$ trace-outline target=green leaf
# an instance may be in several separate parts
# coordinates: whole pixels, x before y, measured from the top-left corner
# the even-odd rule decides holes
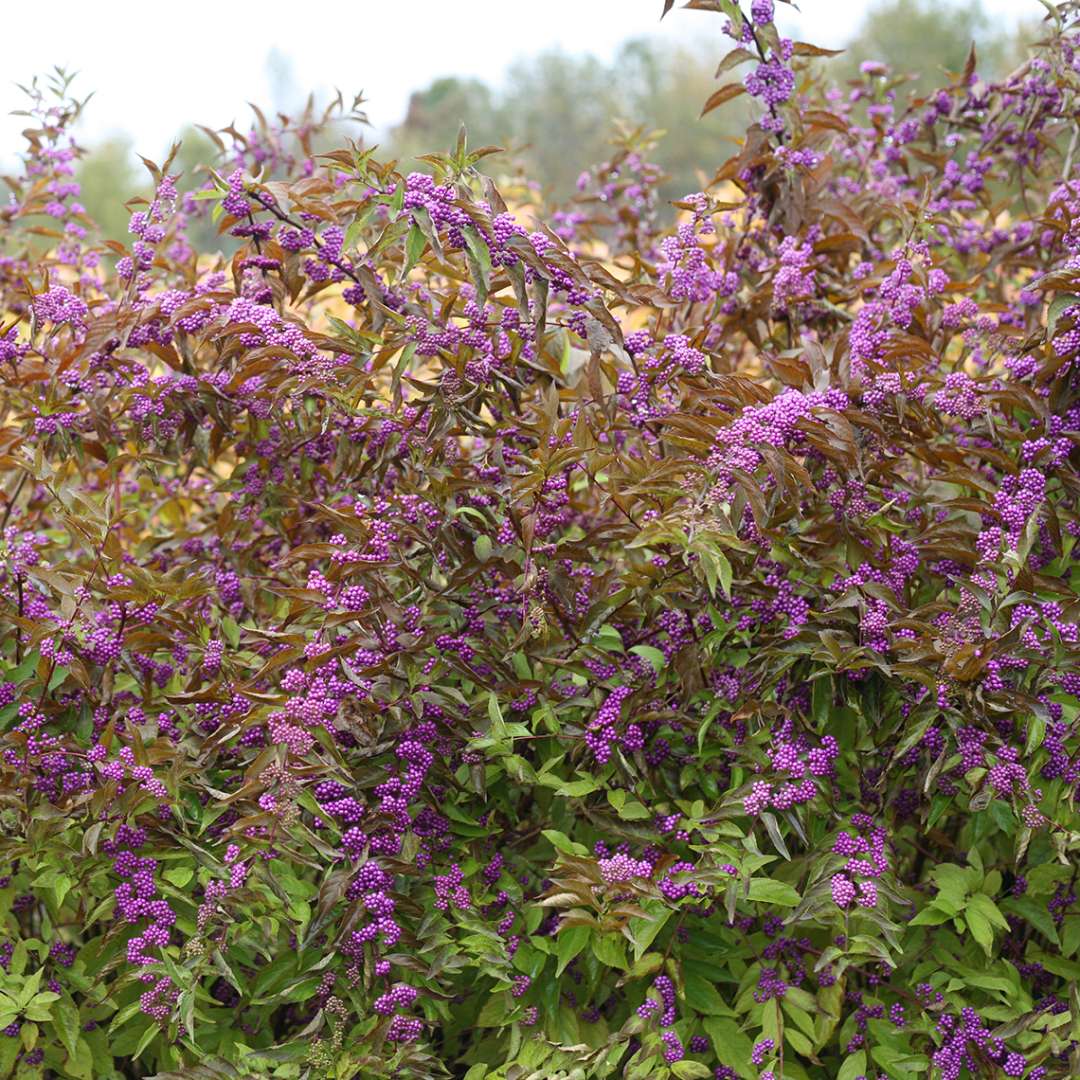
[[[491,260],[489,248],[482,238],[471,227],[461,230],[466,243],[466,258],[477,294],[476,299],[478,305],[482,308],[487,298],[491,268]]]
[[[189,989],[181,993],[177,1003],[182,1024],[190,1039],[195,1043],[195,993]]]
[[[81,1029],[79,1010],[71,1001],[65,999],[59,1002],[54,1009],[54,1018],[61,1041],[70,1057],[74,1058],[77,1054],[77,1046]]]
[[[506,991],[502,990],[493,993],[485,1003],[476,1020],[476,1027],[499,1027],[507,1012]]]
[[[732,569],[730,563],[725,555],[711,543],[704,542],[694,546],[693,553],[697,555],[709,589],[710,596],[715,596],[718,583],[725,598],[730,599],[732,578]]]
[[[628,800],[618,811],[619,817],[625,820],[635,821],[640,820],[648,820],[652,816],[648,808],[636,800]]]
[[[968,894],[982,878],[981,870],[976,871],[953,864],[946,863],[935,866],[931,875],[938,887],[940,897],[952,902],[958,910],[962,907]]]
[[[772,813],[765,811],[759,815],[766,827],[766,831],[780,855],[785,859],[790,861],[791,857],[782,834],[780,831],[779,824],[776,818]]]
[[[571,926],[559,931],[557,938],[557,960],[556,977],[560,976],[567,966],[585,947],[588,942],[592,932],[588,926]]]
[[[581,1029],[578,1018],[577,1012],[566,1003],[563,1003],[558,1010],[555,1027],[556,1035],[563,1045],[575,1045],[581,1041]]]
[[[1032,956],[1032,960],[1040,963],[1049,971],[1071,981],[1080,983],[1080,963],[1049,954],[1041,953]]]
[[[789,1025],[784,1027],[784,1037],[795,1051],[802,1057],[813,1057],[813,1045],[810,1039],[801,1031],[795,1027]]]
[[[40,650],[34,649],[14,668],[4,676],[4,681],[9,681],[20,683],[31,677],[36,670],[41,657]]]
[[[684,1059],[674,1063],[671,1067],[672,1073],[681,1080],[702,1080],[712,1076],[712,1071],[702,1063],[691,1059]]]
[[[426,240],[423,230],[415,223],[410,229],[406,239],[406,258],[401,271],[401,279],[403,280],[417,263],[425,248]]]
[[[159,1034],[161,1029],[155,1023],[151,1023],[144,1031],[137,1044],[132,1056],[137,1059],[143,1053]]]
[[[1072,915],[1066,917],[1061,935],[1061,947],[1065,956],[1072,957],[1080,948],[1080,916]]]
[[[631,918],[629,925],[634,944],[635,961],[639,960],[650,947],[655,939],[664,927],[673,912],[670,908],[664,908],[651,919],[643,919],[639,917]]]
[[[716,1017],[707,1017],[703,1022],[703,1027],[712,1040],[714,1050],[720,1062],[735,1070],[738,1075],[746,1080],[754,1080],[758,1071],[750,1064],[753,1044],[748,1036],[742,1032],[733,1020]]]
[[[568,797],[581,797],[597,790],[599,786],[595,780],[591,779],[581,779],[573,781],[565,782],[555,789],[557,795]]]
[[[782,1021],[781,1000],[774,998],[765,1003],[762,1013],[762,1035],[767,1038],[771,1038],[778,1047],[781,1040]]]
[[[498,739],[502,739],[506,736],[507,730],[504,718],[497,698],[494,692],[489,692],[488,697],[488,712],[490,723],[490,732],[491,736]]]
[[[116,1013],[110,1021],[108,1030],[110,1034],[120,1028],[129,1020],[136,1015],[140,1013],[140,1005],[138,999],[125,1006]]]
[[[836,1080],[852,1080],[856,1077],[865,1074],[867,1063],[867,1056],[865,1051],[859,1050],[846,1058],[836,1076]]]
[[[493,546],[491,538],[485,534],[478,534],[474,540],[473,547],[475,555],[480,562],[486,562],[490,557],[492,552]]]
[[[1057,323],[1066,309],[1080,302],[1080,297],[1069,293],[1063,293],[1056,296],[1049,306],[1047,317],[1047,338],[1054,338],[1056,330]]]
[[[826,675],[813,680],[811,696],[811,713],[815,724],[819,730],[824,730],[824,726],[828,720],[834,697],[832,679]]]
[[[941,925],[948,921],[952,917],[954,913],[946,912],[931,904],[918,913],[915,917],[908,922],[908,926],[925,925],[935,926]]]
[[[486,243],[474,228],[466,228],[461,231],[468,248],[486,274],[491,272],[491,265],[490,251]]]
[[[667,665],[667,659],[662,651],[654,647],[646,645],[636,645],[631,647],[629,651],[648,661],[657,674],[661,673]]]
[[[231,648],[235,650],[239,647],[240,637],[240,627],[231,616],[225,616],[221,621],[221,628]]]
[[[977,892],[972,894],[971,898],[968,902],[969,906],[977,909],[981,914],[985,916],[987,921],[994,924],[999,930],[1009,930],[1009,922],[1001,913],[994,901],[984,892]]]
[[[695,974],[687,974],[684,978],[684,993],[687,1004],[700,1014],[735,1017],[736,1013],[726,1003],[713,985],[705,977]]]
[[[642,978],[654,974],[663,966],[664,958],[660,953],[650,952],[636,959],[629,972],[629,978]]]
[[[982,947],[988,958],[991,954],[993,939],[993,930],[988,920],[976,910],[970,909],[964,911],[963,920],[974,938]]]
[[[182,888],[190,882],[194,875],[194,868],[186,866],[176,867],[163,871],[163,877],[172,884],[178,888]]]
[[[972,895],[969,900],[969,907],[978,910],[987,920],[991,924],[1005,931],[1009,931],[1009,924],[992,899],[984,893],[980,892]]]
[[[717,551],[713,553],[718,565],[720,582],[722,590],[726,598],[730,599],[731,595],[731,588],[733,577],[731,564],[725,555],[721,551]]]
[[[19,939],[14,948],[8,967],[8,972],[9,976],[21,976],[25,970],[29,955],[29,951],[25,939]]]
[[[566,854],[584,856],[589,854],[588,849],[583,845],[571,840],[562,832],[555,830],[542,830],[542,835],[558,850]]]
[[[749,888],[749,900],[764,902],[790,907],[796,907],[801,901],[801,895],[791,886],[785,883],[765,878],[755,878],[750,881]]]
[[[921,740],[932,722],[937,718],[936,713],[930,712],[918,723],[913,724],[893,750],[890,758],[894,762],[901,758]]]
[[[75,1053],[70,1056],[64,1067],[66,1072],[80,1080],[93,1080],[95,1059],[93,1050],[85,1037],[80,1036],[76,1046]]]
[[[616,628],[608,624],[603,624],[596,632],[592,642],[598,647],[607,651],[624,652],[624,646],[622,637]]]
[[[34,997],[38,992],[44,970],[44,967],[40,967],[30,975],[26,977],[15,996],[15,1000],[20,1007],[25,1007]]]
[[[898,1077],[902,1078],[912,1074],[925,1073],[929,1063],[925,1056],[908,1054],[895,1050],[883,1045],[876,1045],[871,1052],[873,1059],[877,1064],[884,1068],[890,1077]]]
[[[591,934],[591,945],[592,951],[599,961],[607,967],[627,970],[628,965],[625,953],[625,940],[621,935],[614,933],[607,933],[603,934]]]
[[[60,995],[50,991],[36,994],[24,1011],[27,1018],[36,1021],[46,1021],[52,1016],[52,1004],[59,999]]]
[[[13,1074],[16,1059],[23,1049],[18,1039],[5,1037],[0,1040],[0,1075],[9,1077]]]
[[[1028,720],[1028,727],[1025,744],[1025,753],[1030,754],[1042,744],[1045,733],[1046,725],[1045,721],[1040,717],[1032,715]]]

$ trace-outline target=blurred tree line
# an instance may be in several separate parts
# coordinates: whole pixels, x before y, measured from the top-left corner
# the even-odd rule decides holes
[[[404,119],[381,140],[384,149],[407,168],[422,167],[415,156],[452,147],[462,121],[468,128],[470,146],[493,144],[506,148],[500,159],[488,158],[488,166],[524,173],[557,198],[572,193],[580,169],[608,157],[614,120],[664,133],[653,156],[670,177],[661,192],[672,199],[701,188],[732,150],[729,139],[744,127],[738,113],[741,100],[699,119],[699,108],[716,87],[714,67],[732,43],[712,28],[691,46],[672,46],[645,38],[626,42],[609,64],[590,56],[548,51],[516,63],[498,87],[474,78],[440,77],[413,94]],[[977,0],[948,3],[937,0],[880,0],[870,8],[843,55],[827,62],[827,78],[839,82],[851,77],[862,60],[884,60],[895,72],[910,74],[915,92],[938,81],[943,70],[960,71],[974,42],[982,77],[1003,76],[1022,59],[1025,42],[1039,35],[1039,6],[1031,0],[1029,21],[1018,26],[993,22]],[[100,145],[82,162],[83,203],[114,237],[125,234],[129,216],[116,195],[145,185],[146,174],[128,142],[118,139]],[[190,175],[196,161],[212,160],[213,148],[204,134],[194,129],[181,134],[180,164]],[[281,98],[295,91],[287,62],[275,53],[269,60]],[[795,36],[814,40],[812,25],[795,31]]]

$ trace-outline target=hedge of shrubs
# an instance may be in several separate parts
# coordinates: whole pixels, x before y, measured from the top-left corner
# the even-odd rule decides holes
[[[119,1077],[759,1078],[1064,1077],[1080,1074],[1079,816],[1080,218],[1077,4],[1048,5],[1044,39],[1003,83],[981,81],[975,58],[924,99],[877,63],[850,85],[831,87],[825,51],[778,35],[772,1],[696,0],[733,39],[705,111],[752,97],[756,119],[702,192],[662,206],[646,133],[627,135],[559,210],[484,176],[492,149],[459,144],[412,173],[362,144],[313,153],[330,112],[215,132],[221,156],[192,177],[152,164],[154,198],[132,201],[129,245],[103,242],[79,205],[74,102],[65,76],[31,86],[23,168],[0,219],[0,1075],[108,1080]],[[186,229],[209,218],[238,250],[229,258],[196,249]]]

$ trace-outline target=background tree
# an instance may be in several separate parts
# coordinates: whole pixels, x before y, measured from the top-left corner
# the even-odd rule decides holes
[[[110,239],[122,240],[127,231],[130,215],[123,203],[138,194],[146,194],[150,191],[149,176],[142,168],[130,138],[118,135],[96,146],[79,164],[77,178],[81,186],[81,200],[91,218],[100,224],[103,232]]]
[[[670,177],[659,189],[662,196],[672,200],[700,187],[704,163],[718,163],[730,151],[726,141],[738,131],[745,116],[738,106],[699,120],[696,106],[715,89],[715,59],[724,50],[718,37],[708,32],[695,46],[673,46],[646,39],[629,40],[609,64],[591,55],[571,56],[558,51],[548,51],[512,65],[501,88],[476,79],[441,77],[413,95],[405,118],[389,135],[391,152],[405,160],[430,147],[451,145],[462,122],[468,126],[472,144],[496,143],[507,148],[506,162],[517,161],[558,199],[573,192],[579,162],[607,157],[613,118],[664,132],[654,157]],[[1038,35],[1034,24],[1019,35],[989,17],[978,0],[962,4],[931,3],[926,0],[884,0],[871,8],[830,74],[833,79],[856,75],[860,62],[878,59],[896,71],[912,73],[911,90],[921,93],[938,81],[943,71],[961,71],[974,42],[981,75],[999,76],[1020,60],[1026,43]]]
[[[412,94],[405,117],[378,141],[408,168],[426,168],[417,155],[453,146],[462,122],[467,126],[471,146],[500,145],[506,152],[489,167],[526,174],[556,200],[572,195],[581,164],[610,156],[613,121],[664,132],[654,156],[669,178],[659,188],[660,197],[673,200],[701,187],[713,167],[726,158],[746,116],[739,103],[699,119],[698,106],[715,88],[715,61],[724,49],[719,35],[710,29],[693,45],[674,46],[647,39],[629,39],[611,61],[552,50],[516,62],[498,87],[476,78],[440,76]],[[882,0],[868,11],[842,57],[829,68],[831,79],[854,75],[863,60],[881,60],[898,72],[912,72],[912,89],[919,93],[936,83],[942,71],[961,70],[974,41],[981,75],[998,76],[1018,63],[1027,43],[1039,35],[1038,22],[1027,23],[1020,33],[991,19],[978,0],[947,5],[923,0]],[[118,137],[93,148],[80,169],[85,201],[110,237],[124,234],[127,217],[114,192],[131,190],[140,166],[130,143]],[[267,57],[266,70],[273,110],[293,112],[304,97],[287,56],[276,50]],[[204,144],[199,143],[190,160],[207,160]],[[189,143],[197,128],[182,136]]]
[[[976,45],[979,73],[986,77],[1000,76],[1019,60],[1022,50],[1018,48],[1015,34],[989,17],[978,0],[962,4],[945,4],[924,0],[881,0],[868,13],[847,47],[844,65],[852,73],[863,60],[879,60],[886,63],[895,71],[909,73],[915,90],[923,92],[939,83],[943,72],[956,72],[963,69],[972,44]],[[840,73],[834,66],[832,73],[834,77]]]

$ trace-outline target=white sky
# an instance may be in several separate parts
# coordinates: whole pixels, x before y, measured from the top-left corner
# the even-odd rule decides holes
[[[113,132],[127,131],[139,153],[158,159],[174,134],[191,121],[219,128],[234,119],[245,125],[250,115],[246,102],[270,103],[269,55],[275,50],[287,59],[295,83],[318,94],[339,87],[348,101],[360,89],[368,99],[368,113],[376,129],[384,129],[402,118],[411,92],[441,75],[472,75],[497,84],[511,62],[551,47],[610,58],[624,39],[644,35],[670,41],[688,41],[713,31],[719,17],[703,12],[680,10],[681,0],[661,24],[662,0],[346,0],[310,5],[294,0],[221,1],[210,5],[180,6],[161,0],[52,0],[47,5],[48,32],[42,32],[40,4],[5,3],[2,24],[7,47],[0,77],[0,161],[20,150],[23,119],[8,115],[24,103],[16,84],[59,65],[80,73],[74,87],[80,96],[96,92],[78,132],[85,145]],[[801,0],[801,16],[778,2],[780,27],[826,46],[840,45],[856,28],[870,0]],[[1021,18],[1046,13],[1037,0],[984,0],[985,11],[1011,25]]]

